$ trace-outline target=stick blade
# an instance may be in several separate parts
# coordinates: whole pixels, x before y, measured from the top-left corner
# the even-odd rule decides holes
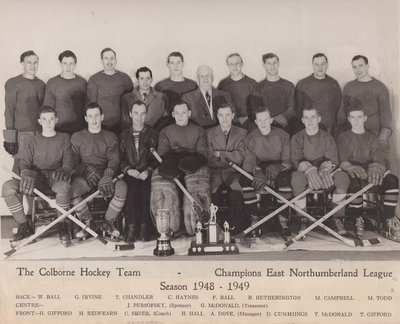
[[[4,253],[5,256],[8,257],[9,257],[17,251],[15,248],[12,248],[12,249]]]
[[[375,238],[360,240],[361,242],[361,246],[366,247],[374,245],[381,244],[382,242],[380,238],[377,237]]]

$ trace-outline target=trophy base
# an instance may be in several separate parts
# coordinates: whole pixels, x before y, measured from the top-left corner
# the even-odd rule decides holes
[[[158,238],[156,247],[153,251],[153,255],[160,257],[170,256],[174,254],[174,250],[171,245],[170,240],[159,240]]]
[[[220,255],[239,254],[239,250],[234,240],[231,240],[231,243],[225,243],[221,242],[214,244],[198,244],[194,241],[191,242],[191,245],[188,251],[188,255],[192,256],[197,255]]]

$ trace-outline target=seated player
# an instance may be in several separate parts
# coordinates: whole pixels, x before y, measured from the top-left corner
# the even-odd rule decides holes
[[[157,148],[158,138],[158,133],[151,128],[145,125],[147,107],[145,103],[141,101],[136,101],[132,103],[129,112],[132,123],[131,128],[124,130],[120,136],[120,146],[121,168],[125,175],[124,181],[128,184],[128,188],[127,199],[124,210],[126,229],[124,238],[127,243],[134,242],[140,228],[140,239],[147,242],[150,238],[150,228],[151,224],[150,211],[150,200],[151,178],[152,173],[157,165],[157,162],[150,152],[150,148]]]
[[[208,210],[210,205],[210,187],[209,170],[206,165],[207,163],[207,157],[206,134],[204,129],[190,122],[189,119],[191,112],[190,107],[182,101],[177,101],[173,109],[172,115],[175,120],[175,124],[170,125],[161,130],[159,137],[158,152],[163,160],[158,169],[153,173],[152,182],[152,208],[154,215],[157,207],[166,208],[162,203],[164,199],[170,210],[170,214],[171,218],[170,225],[171,230],[175,233],[179,230],[180,222],[179,207],[179,197],[177,192],[167,188],[176,188],[172,178],[183,175],[186,188],[189,193]],[[196,224],[198,220],[204,223],[209,219],[196,219],[201,216],[193,212],[192,205],[189,200],[185,198],[183,203],[185,225],[188,234],[193,235],[196,228]]]
[[[220,106],[217,110],[217,117],[220,125],[214,127],[207,130],[208,164],[210,169],[211,187],[212,200],[214,204],[219,205],[218,190],[223,183],[232,188],[229,194],[230,208],[230,216],[231,227],[234,227],[236,232],[240,232],[241,228],[243,205],[243,200],[241,190],[239,183],[240,174],[228,165],[230,160],[241,166],[245,155],[244,140],[247,132],[242,128],[231,124],[235,116],[232,107],[227,103]]]
[[[293,172],[291,183],[294,197],[306,190],[307,186],[312,190],[329,189],[333,187],[332,201],[334,208],[346,198],[347,191],[349,184],[349,178],[346,173],[340,170],[333,172],[338,166],[338,157],[337,148],[333,137],[326,132],[319,128],[321,117],[317,109],[311,107],[303,109],[302,116],[302,121],[306,128],[295,134],[291,139],[291,159],[294,167],[297,171]],[[333,216],[332,221],[336,231],[341,235],[346,233],[342,221],[339,219],[344,216],[344,208]],[[306,209],[306,196],[295,203],[299,208]],[[307,218],[301,218],[301,231],[307,227]]]
[[[398,201],[399,187],[398,176],[388,173],[384,164],[384,156],[382,152],[377,137],[371,132],[366,130],[364,126],[367,116],[361,107],[348,107],[348,120],[351,125],[351,129],[339,135],[338,140],[338,147],[340,163],[340,167],[349,174],[351,179],[348,193],[352,194],[360,190],[363,183],[371,183],[375,185],[379,194],[383,196],[383,212],[384,222],[383,235],[393,241],[400,242],[400,224],[398,219],[395,215],[395,209]],[[349,216],[355,218],[355,232],[357,236],[362,236],[364,232],[364,222],[362,217],[363,209],[363,199],[360,195],[349,204]]]
[[[72,135],[71,140],[71,144],[74,155],[76,177],[73,178],[71,184],[71,205],[74,206],[84,199],[81,197],[95,188],[100,190],[101,195],[105,197],[113,197],[109,204],[102,227],[107,234],[114,238],[118,238],[120,234],[114,223],[123,208],[126,198],[127,187],[125,182],[120,180],[114,184],[113,179],[119,167],[120,162],[119,155],[119,145],[117,136],[113,133],[102,129],[102,123],[104,116],[101,109],[97,103],[90,103],[85,106],[84,112],[85,116],[85,120],[88,124],[88,128],[80,131]],[[89,226],[92,218],[86,203],[80,208],[76,210],[77,216]],[[76,234],[77,238],[81,238],[86,235],[87,231],[82,231]]]
[[[57,122],[57,113],[52,107],[44,106],[39,110],[39,123],[42,127],[42,132],[32,137],[22,154],[20,166],[21,172],[21,180],[12,179],[5,182],[2,188],[2,194],[7,206],[18,224],[18,232],[13,236],[13,241],[19,241],[33,234],[34,230],[30,221],[26,216],[23,209],[22,200],[23,195],[32,195],[35,188],[43,192],[53,191],[56,195],[56,203],[65,210],[69,209],[70,201],[70,185],[69,183],[73,165],[73,158],[68,134],[55,132],[55,126]],[[65,221],[60,226],[60,238],[62,238],[65,227]]]
[[[243,167],[246,171],[253,174],[254,178],[253,182],[242,175],[240,182],[243,190],[243,194],[247,219],[254,224],[259,220],[257,209],[258,198],[256,194],[255,190],[262,190],[267,185],[273,188],[286,198],[290,198],[292,194],[290,186],[290,169],[291,165],[290,158],[290,135],[280,128],[271,128],[273,120],[267,107],[258,107],[255,111],[255,121],[257,128],[247,135],[245,139],[245,146],[246,152]],[[277,217],[282,230],[281,234],[286,238],[290,233],[287,224],[288,208]],[[252,233],[260,235],[261,231]],[[279,205],[282,202],[278,201]]]

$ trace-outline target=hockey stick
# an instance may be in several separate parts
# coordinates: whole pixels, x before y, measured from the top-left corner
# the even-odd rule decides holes
[[[355,193],[344,201],[334,208],[324,216],[322,217],[307,228],[301,232],[295,237],[285,243],[285,248],[289,247],[291,245],[309,232],[316,227],[322,225],[323,222],[339,210],[344,207],[356,198],[361,195],[372,187],[375,186],[371,183]],[[362,244],[362,246],[367,246],[367,244]],[[378,242],[374,243],[380,243],[379,239],[378,238]],[[373,241],[369,243],[373,244]]]
[[[265,186],[264,189],[271,194],[277,198],[282,201],[287,205],[299,212],[301,215],[307,218],[315,223],[317,220],[313,217],[291,202],[267,186]],[[319,226],[344,243],[349,246],[353,247],[357,245],[355,241],[346,238],[336,232],[329,227],[321,223],[324,222],[323,221],[318,224],[320,225]],[[230,161],[229,165],[246,177],[250,180],[254,180],[254,177],[243,169],[234,163]],[[332,209],[333,213],[330,212],[328,217],[327,216],[324,220],[328,218],[346,205],[339,204],[336,208]],[[293,243],[289,244],[286,241],[285,246],[287,247]],[[356,198],[355,195],[352,200]],[[318,225],[314,226],[314,227],[318,226]]]
[[[203,205],[196,201],[183,185],[180,181],[180,180],[175,177],[173,180],[176,184],[179,187],[190,202],[193,210],[197,217],[199,221],[209,219],[209,212],[205,209]],[[154,148],[150,148],[150,150],[153,155],[157,160],[160,164],[162,162],[162,158]]]
[[[5,253],[4,254],[8,257],[10,256],[18,250],[27,245],[34,240],[44,233],[49,229],[66,218],[68,217],[69,219],[85,230],[96,239],[97,239],[103,244],[107,246],[108,242],[92,230],[88,226],[77,219],[73,216],[71,214],[82,205],[86,203],[98,195],[101,192],[98,190],[92,194],[87,197],[78,204],[72,208],[70,210],[66,211],[58,205],[54,204],[52,200],[42,193],[42,192],[35,188],[34,193],[40,197],[48,203],[63,214],[40,230],[41,231],[33,235],[26,239],[22,240],[22,242]],[[19,176],[13,172],[3,167],[3,169],[11,175],[18,180],[22,180]],[[113,184],[114,183],[123,177],[123,173],[113,180]],[[118,249],[115,247],[116,251]]]
[[[284,204],[277,209],[266,216],[237,235],[236,237],[239,238],[251,232],[258,227],[284,210],[290,206],[288,204]],[[303,192],[289,201],[292,203],[294,203],[304,197],[309,193],[312,191],[308,189]]]

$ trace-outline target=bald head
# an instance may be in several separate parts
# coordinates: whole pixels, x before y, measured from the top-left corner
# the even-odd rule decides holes
[[[210,67],[203,65],[197,69],[197,76],[199,88],[203,91],[207,91],[211,90],[213,81],[214,80],[213,71]]]

